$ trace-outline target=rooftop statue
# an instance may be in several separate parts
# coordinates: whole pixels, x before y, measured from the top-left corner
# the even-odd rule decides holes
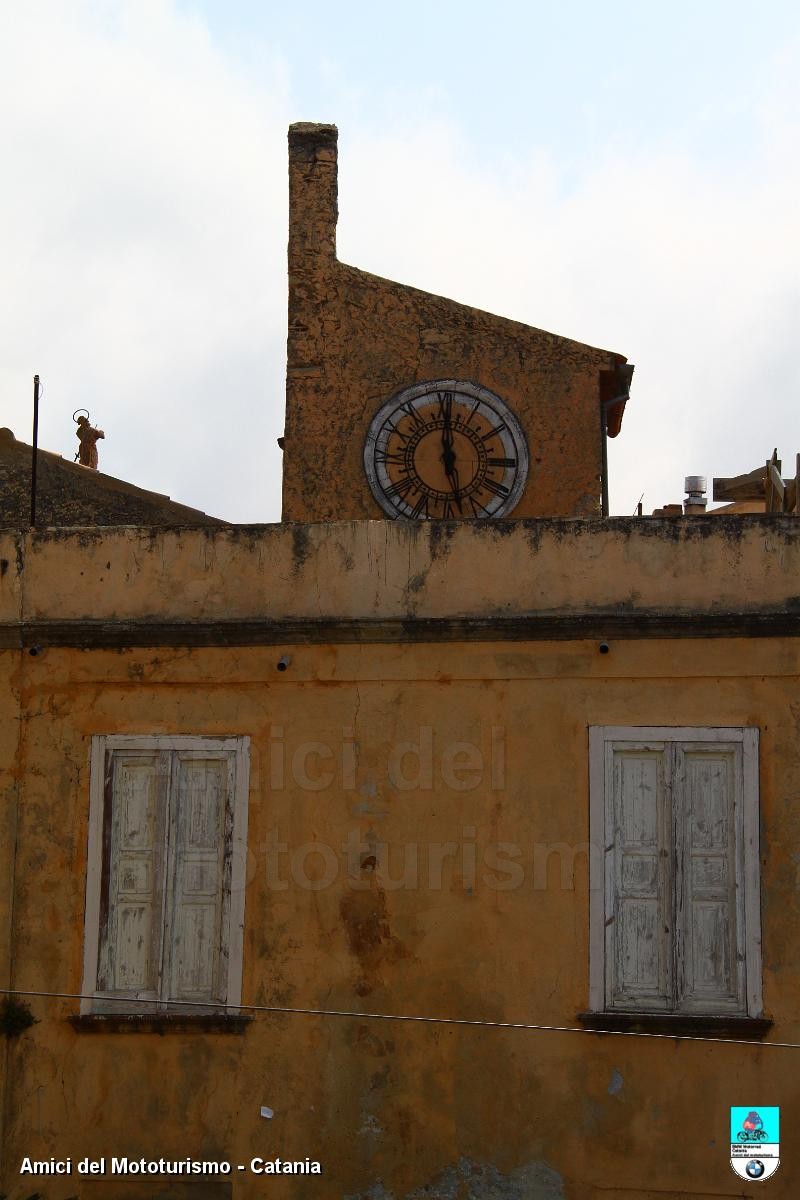
[[[97,441],[105,436],[103,431],[94,427],[90,424],[87,416],[80,415],[77,419],[77,427],[76,434],[80,443],[78,452],[76,456],[80,464],[96,470],[98,466],[98,460]]]

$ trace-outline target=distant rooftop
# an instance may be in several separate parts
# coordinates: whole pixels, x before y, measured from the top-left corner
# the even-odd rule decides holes
[[[777,458],[777,447],[765,464],[747,473],[731,477],[714,477],[713,482],[713,500],[727,502],[714,509],[707,509],[707,481],[705,476],[686,476],[684,489],[687,495],[682,503],[671,503],[652,511],[655,517],[690,515],[737,515],[771,513],[800,515],[800,452],[795,456],[795,472],[793,477],[783,478],[782,461]]]
[[[56,453],[39,449],[37,467],[37,527],[54,527],[129,525],[167,526],[172,525],[221,525],[226,523],[201,511],[174,501],[169,496],[151,491],[91,468],[69,461]],[[16,439],[10,428],[0,428],[0,528],[26,528],[30,523],[32,446]]]

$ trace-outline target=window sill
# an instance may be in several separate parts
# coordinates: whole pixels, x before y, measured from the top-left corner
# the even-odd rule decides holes
[[[628,1032],[690,1037],[714,1037],[732,1039],[760,1040],[773,1026],[772,1020],[765,1017],[751,1017],[738,1015],[668,1014],[649,1012],[625,1012],[617,1011],[601,1013],[589,1012],[579,1013],[577,1019],[586,1028],[601,1032]]]
[[[199,1014],[194,1015],[174,1013],[127,1014],[123,1013],[71,1015],[67,1020],[78,1033],[154,1033],[162,1035],[172,1033],[205,1033],[242,1035],[253,1018],[245,1015]]]

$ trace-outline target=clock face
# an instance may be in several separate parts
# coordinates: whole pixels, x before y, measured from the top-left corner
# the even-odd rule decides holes
[[[526,440],[517,418],[499,397],[477,384],[451,379],[419,383],[398,393],[383,405],[371,422],[364,449],[365,470],[375,499],[388,516],[415,519],[499,518],[510,512],[519,500],[527,478],[528,460]]]

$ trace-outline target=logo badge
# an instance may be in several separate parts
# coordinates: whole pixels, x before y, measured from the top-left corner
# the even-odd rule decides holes
[[[737,1176],[748,1181],[762,1181],[768,1179],[777,1171],[779,1164],[779,1140],[780,1108],[773,1106],[740,1106],[730,1108],[731,1148],[731,1165]]]

